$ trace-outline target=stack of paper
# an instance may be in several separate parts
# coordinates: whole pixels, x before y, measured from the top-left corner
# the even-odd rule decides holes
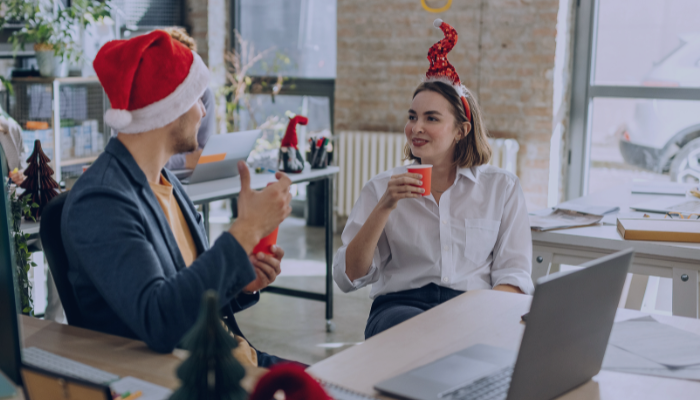
[[[579,227],[591,225],[598,223],[603,217],[600,215],[586,214],[574,211],[557,209],[553,211],[547,209],[543,212],[531,213],[529,217],[531,229],[537,231],[545,231],[557,229]]]
[[[604,369],[621,372],[696,380],[700,381],[700,336],[660,323],[651,317],[644,317],[614,324],[602,367]]]

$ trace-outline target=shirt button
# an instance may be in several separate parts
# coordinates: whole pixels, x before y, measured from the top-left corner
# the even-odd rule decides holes
[[[449,279],[448,277],[444,277],[443,276],[442,281],[446,283],[447,281],[448,283]]]
[[[442,222],[444,224],[448,223],[447,222],[447,221],[443,219]]]
[[[446,251],[450,248],[448,246],[444,246],[443,250],[444,249]]]

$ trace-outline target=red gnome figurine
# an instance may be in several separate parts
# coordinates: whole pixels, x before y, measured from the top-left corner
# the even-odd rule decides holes
[[[290,363],[285,363],[273,366],[268,373],[263,376],[258,382],[249,400],[272,400],[275,393],[279,390],[284,391],[286,400],[332,400],[318,382],[305,372],[302,366]]]
[[[296,130],[296,124],[307,125],[308,121],[308,118],[300,115],[290,118],[285,134],[282,140],[278,160],[278,170],[288,173],[301,173],[304,168],[304,160],[298,149],[298,140]]]

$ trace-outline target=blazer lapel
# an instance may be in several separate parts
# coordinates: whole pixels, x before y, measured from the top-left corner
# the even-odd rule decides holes
[[[151,210],[153,216],[156,220],[159,228],[167,246],[176,270],[180,270],[186,267],[185,263],[178,246],[173,233],[162,209],[149,185],[144,173],[138,165],[129,151],[117,138],[111,138],[104,151],[113,155],[127,172],[135,183],[141,186],[141,196],[145,201]]]
[[[183,215],[188,225],[192,237],[197,248],[198,254],[201,254],[209,248],[208,241],[205,231],[200,226],[194,213],[194,206],[184,192],[183,192],[179,182],[172,183],[178,179],[173,174],[167,173],[165,174],[173,186],[173,192]]]

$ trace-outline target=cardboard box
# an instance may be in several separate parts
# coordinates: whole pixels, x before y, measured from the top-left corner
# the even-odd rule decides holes
[[[700,243],[700,220],[663,219],[635,218],[626,219],[617,219],[617,229],[621,236],[626,240],[659,241],[684,242]]]

